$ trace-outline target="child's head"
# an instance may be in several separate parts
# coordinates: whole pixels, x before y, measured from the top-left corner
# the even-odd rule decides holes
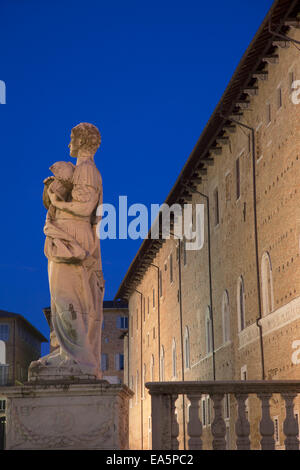
[[[73,175],[75,167],[71,162],[60,161],[53,164],[50,168],[50,169],[54,175],[59,181],[64,182],[71,182],[72,180]]]

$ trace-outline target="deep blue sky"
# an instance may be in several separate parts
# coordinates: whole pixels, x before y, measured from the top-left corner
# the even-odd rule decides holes
[[[41,309],[49,304],[47,261],[43,254],[45,209],[42,204],[43,179],[50,174],[48,168],[55,161],[69,159],[68,148],[70,129],[80,122],[93,122],[102,132],[102,145],[96,156],[96,163],[103,177],[104,201],[117,205],[118,195],[128,195],[128,203],[163,203],[232,75],[241,57],[271,5],[272,0],[217,0],[210,2],[196,0],[108,1],[96,0],[0,0],[0,79],[7,83],[7,105],[0,105],[1,171],[0,197],[1,205],[0,309],[21,313],[48,337],[48,328]],[[141,241],[108,240],[102,242],[103,269],[106,282],[106,299],[112,299]]]

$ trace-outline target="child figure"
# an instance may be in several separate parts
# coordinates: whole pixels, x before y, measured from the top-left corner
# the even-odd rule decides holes
[[[75,167],[71,162],[60,161],[53,164],[50,168],[54,176],[49,177],[44,180],[45,187],[43,197],[44,204],[48,210],[48,215],[52,220],[55,216],[56,209],[51,203],[48,194],[48,190],[51,186],[51,191],[55,193],[58,198],[63,201],[67,201],[71,193],[73,187],[72,180]]]

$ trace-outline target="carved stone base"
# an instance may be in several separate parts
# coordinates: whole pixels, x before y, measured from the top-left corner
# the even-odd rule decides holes
[[[10,450],[25,449],[74,450],[78,449],[117,450],[128,449],[128,406],[129,400],[133,394],[126,385],[117,385],[102,381],[71,383],[56,382],[28,384],[21,387],[8,387],[1,389],[1,394],[7,397],[6,449]]]

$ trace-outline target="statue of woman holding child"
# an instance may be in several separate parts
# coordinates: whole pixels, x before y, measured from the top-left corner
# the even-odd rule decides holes
[[[57,162],[49,168],[54,176],[46,178],[43,199],[48,210],[44,230],[46,236],[45,247],[45,254],[48,259],[48,271],[51,300],[51,321],[56,343],[55,349],[48,355],[31,364],[29,376],[54,378],[58,376],[87,377],[101,378],[100,366],[101,348],[101,330],[103,315],[104,280],[103,279],[99,239],[96,233],[96,227],[100,219],[97,215],[97,207],[102,204],[102,181],[101,176],[94,162],[94,156],[101,142],[100,132],[93,124],[82,123],[71,129],[70,156],[77,158],[76,166],[69,162]]]

